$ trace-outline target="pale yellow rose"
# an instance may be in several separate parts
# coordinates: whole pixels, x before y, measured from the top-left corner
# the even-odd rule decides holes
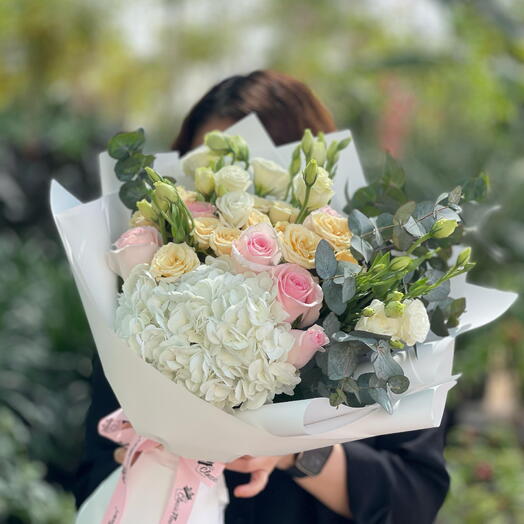
[[[220,225],[214,229],[210,235],[209,240],[209,244],[211,248],[217,256],[226,255],[230,255],[233,241],[239,238],[241,232],[239,229],[227,227],[222,225]]]
[[[295,208],[290,204],[286,202],[276,200],[278,201],[274,201],[269,211],[269,216],[272,223],[275,224],[278,222],[289,222],[294,223],[299,213],[299,209]]]
[[[283,257],[288,262],[297,264],[307,269],[313,269],[315,266],[315,254],[317,246],[321,239],[318,235],[304,226],[299,224],[289,224],[285,229],[283,233],[278,233],[281,241]]]
[[[277,164],[273,161],[261,158],[253,158],[250,163],[254,173],[254,182],[257,193],[261,195],[271,195],[277,198],[284,198],[290,181],[290,175],[288,171]]]
[[[154,256],[150,266],[151,272],[156,279],[163,279],[170,282],[177,280],[182,275],[191,271],[201,264],[200,262],[193,248],[192,248],[185,243],[177,244],[170,242],[159,249]]]
[[[266,223],[270,225],[272,224],[268,216],[256,209],[253,209],[250,214],[244,227],[246,229],[254,225],[262,223]]]
[[[228,227],[239,228],[243,227],[246,223],[254,207],[253,196],[247,192],[239,191],[231,191],[216,199],[216,206],[219,212],[221,222]]]
[[[319,167],[317,178],[311,190],[307,206],[308,210],[315,210],[327,205],[334,195],[333,186],[333,182],[328,173],[325,169]],[[297,200],[302,204],[305,200],[306,186],[302,175],[296,175],[293,181],[294,194]]]
[[[276,222],[273,226],[274,230],[278,233],[283,233],[289,224],[289,222],[285,222],[279,221],[281,222]]]
[[[180,185],[175,186],[180,197],[184,202],[193,202],[197,200],[199,195],[196,191],[191,191]]]
[[[335,251],[341,251],[349,248],[351,236],[347,218],[326,213],[320,211],[311,213],[307,218],[304,223],[307,228],[313,231],[328,242],[332,246]]]
[[[131,217],[129,223],[131,227],[147,227],[145,226],[153,227],[159,229],[157,224],[153,221],[147,218],[139,211],[135,211]]]
[[[270,209],[274,202],[275,201],[271,200],[255,195],[253,195],[254,203],[254,208],[262,212],[263,213],[268,214]]]
[[[210,235],[219,224],[218,218],[212,217],[199,217],[194,219],[194,223],[193,238],[198,242],[198,247],[202,250],[206,250],[210,247],[209,245]]]
[[[206,147],[202,147],[189,152],[180,159],[181,167],[185,175],[194,177],[196,169],[200,167],[207,167],[218,160],[219,155],[215,153]]]
[[[354,257],[349,249],[345,249],[347,250],[338,251],[335,255],[336,260],[339,261],[349,262],[351,263],[358,264],[358,262]]]

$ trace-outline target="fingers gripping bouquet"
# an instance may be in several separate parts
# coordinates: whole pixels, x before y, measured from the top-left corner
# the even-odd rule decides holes
[[[413,202],[406,197],[404,171],[389,157],[382,179],[366,186],[349,132],[314,137],[308,130],[300,143],[275,148],[253,115],[225,132],[209,132],[202,147],[178,160],[175,154],[145,155],[143,131],[114,136],[102,161],[102,187],[119,190],[89,204],[80,205],[56,185],[52,189],[52,208],[76,279],[107,376],[138,437],[137,446],[163,445],[166,451],[185,458],[175,464],[177,483],[197,463],[183,460],[226,461],[242,455],[279,455],[382,434],[439,426],[447,391],[456,383],[451,371],[454,338],[458,333],[489,322],[508,308],[515,296],[466,284],[462,275],[472,268],[470,249],[457,247],[467,226],[462,219],[462,207],[473,205],[486,190],[487,180],[480,176],[431,201]],[[187,503],[193,497],[176,496],[167,479],[160,497],[148,507],[147,521],[160,520],[164,508]],[[132,522],[137,489],[129,479],[127,500],[116,506],[123,521]],[[150,453],[136,463],[147,469],[133,478],[159,477],[155,463]],[[123,278],[120,294],[108,266]],[[206,504],[198,499],[191,518]]]

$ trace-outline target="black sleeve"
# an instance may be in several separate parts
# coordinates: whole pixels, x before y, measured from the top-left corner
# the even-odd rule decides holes
[[[444,437],[444,425],[439,428],[394,434],[378,437],[369,441],[357,441],[344,444],[347,462],[347,483],[351,513],[356,524],[428,524],[433,523],[449,489],[449,478],[443,457]]]
[[[85,425],[85,452],[76,475],[75,496],[78,507],[118,465],[113,458],[113,452],[117,445],[111,441],[100,436],[97,429],[99,420],[119,407],[118,402],[104,374],[98,355],[95,350],[91,380],[92,401],[88,410]]]

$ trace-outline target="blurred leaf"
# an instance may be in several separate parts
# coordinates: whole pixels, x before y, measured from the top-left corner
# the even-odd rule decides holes
[[[146,197],[148,193],[148,189],[145,183],[142,179],[136,179],[124,183],[120,188],[119,192],[119,196],[121,200],[128,209],[135,210],[136,208],[136,203]]]
[[[122,132],[115,135],[109,140],[107,149],[110,156],[116,159],[124,159],[136,152],[141,151],[145,143],[145,136],[143,128],[139,128],[138,130],[131,132]]]

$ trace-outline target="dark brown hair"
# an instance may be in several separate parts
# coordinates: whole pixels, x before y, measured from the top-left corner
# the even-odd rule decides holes
[[[271,70],[259,70],[246,75],[238,75],[227,78],[210,89],[194,106],[184,120],[179,134],[172,147],[182,155],[189,151],[198,132],[211,118],[222,118],[237,121],[252,112],[256,113],[276,145],[278,145],[300,140],[306,128],[310,128],[313,133],[334,131],[336,127],[332,115],[328,110],[305,84],[289,76]]]

